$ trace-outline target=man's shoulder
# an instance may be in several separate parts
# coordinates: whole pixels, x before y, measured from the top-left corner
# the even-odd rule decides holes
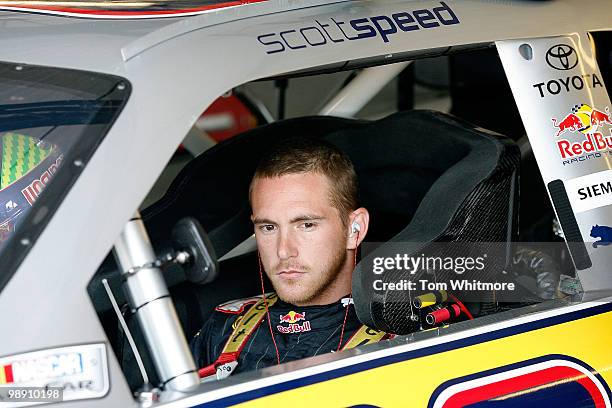
[[[198,337],[203,334],[208,337],[215,337],[221,335],[229,335],[233,329],[234,324],[254,305],[263,297],[261,296],[257,296],[227,301],[216,306],[205,322],[203,327],[194,336]]]
[[[231,334],[237,324],[245,313],[263,297],[261,295],[252,297],[237,299],[225,302],[216,306],[205,322],[201,329],[196,333],[191,341],[191,345],[192,351],[198,360],[200,365],[211,364],[210,358],[216,357],[220,351],[216,348],[221,346]],[[203,351],[208,357],[200,362]]]
[[[257,296],[233,300],[225,302],[215,307],[215,311],[223,314],[232,315],[241,315],[257,302],[262,299],[261,295]]]
[[[262,300],[263,296],[260,295],[252,297],[230,300],[216,306],[200,330],[196,334],[196,338],[203,334],[208,338],[228,336],[247,312],[255,305]],[[276,293],[266,293],[266,297],[269,301],[268,304],[272,305],[276,299]],[[265,308],[260,308],[255,315],[259,315]],[[253,319],[252,322],[257,322],[259,319]]]

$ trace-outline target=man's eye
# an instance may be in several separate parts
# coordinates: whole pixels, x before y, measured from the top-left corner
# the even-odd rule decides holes
[[[305,222],[302,224],[302,228],[306,230],[311,230],[315,228],[316,227],[316,223],[312,222]]]
[[[262,232],[267,233],[272,232],[275,230],[275,226],[270,224],[265,224],[267,225],[261,225],[259,228]]]

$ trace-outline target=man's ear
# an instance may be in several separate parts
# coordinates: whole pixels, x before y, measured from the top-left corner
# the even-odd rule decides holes
[[[347,249],[352,250],[357,248],[363,240],[368,232],[369,220],[369,213],[366,208],[361,207],[351,213],[349,217]]]

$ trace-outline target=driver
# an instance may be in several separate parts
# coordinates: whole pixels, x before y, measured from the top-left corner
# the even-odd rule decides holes
[[[234,301],[218,306],[190,344],[202,377],[223,378],[235,372],[247,371],[378,341],[389,336],[385,333],[368,328],[358,321],[351,298],[351,280],[356,261],[356,250],[368,231],[369,215],[366,209],[358,206],[358,190],[356,173],[348,157],[331,144],[317,139],[303,138],[287,138],[260,161],[252,180],[249,192],[255,236],[260,259],[260,271],[263,291],[263,272],[267,275],[275,291],[255,298]]]

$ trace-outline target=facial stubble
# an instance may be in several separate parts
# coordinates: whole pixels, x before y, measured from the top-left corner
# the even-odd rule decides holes
[[[285,302],[292,304],[308,304],[318,297],[334,284],[339,277],[341,271],[347,260],[347,250],[343,247],[338,245],[338,249],[328,264],[322,267],[322,273],[316,275],[316,280],[311,283],[311,288],[301,291],[285,290],[288,286],[292,288],[298,288],[303,287],[302,279],[288,280],[282,285],[277,285],[272,279],[272,283],[279,298]],[[307,273],[312,274],[316,272],[311,269]]]

